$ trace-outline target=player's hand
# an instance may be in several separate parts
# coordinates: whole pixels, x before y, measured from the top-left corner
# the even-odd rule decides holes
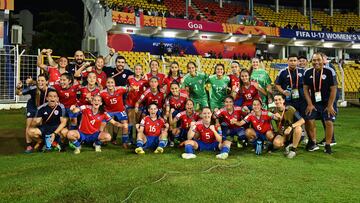
[[[134,109],[137,114],[139,112],[139,108],[137,107],[134,108]]]
[[[47,49],[46,52],[47,55],[51,55],[53,51],[52,49]]]
[[[94,69],[93,68],[92,66],[84,66],[86,67],[86,71],[89,72],[90,72]]]
[[[249,113],[250,111],[247,106],[244,106],[242,109],[243,112]]]
[[[237,121],[238,120],[234,118],[233,117],[230,121],[231,124],[235,124]]]
[[[75,110],[76,106],[75,105],[71,105],[70,110],[71,111],[73,112]]]
[[[112,56],[114,55],[116,51],[115,50],[114,48],[110,48],[109,51],[109,55]]]
[[[336,112],[331,104],[330,106],[328,105],[325,109],[324,111],[327,111],[328,117],[333,116],[337,115],[336,114]]]
[[[216,130],[214,125],[210,125],[209,129],[210,127],[210,131],[211,129],[214,133]]]
[[[286,128],[284,132],[285,135],[289,135],[292,129],[292,127],[290,126]]]
[[[257,89],[259,89],[259,84],[257,82],[253,81],[251,82],[253,86]]]
[[[316,110],[315,106],[312,104],[309,105],[308,104],[306,109],[305,112],[306,115],[310,115],[312,112],[312,111]]]
[[[171,114],[175,112],[175,109],[173,108],[170,109]]]
[[[273,102],[273,101],[272,97],[269,97],[268,100],[268,104],[274,103]]]
[[[279,120],[281,119],[281,115],[279,113],[275,113],[274,115],[274,119],[275,118]]]
[[[41,54],[46,54],[47,53],[47,49],[42,49],[41,52]]]
[[[23,86],[22,80],[21,82],[20,80],[17,84],[16,88],[19,89],[21,89]]]
[[[193,128],[191,127],[195,126],[195,122],[193,120],[190,124],[190,128]]]
[[[82,65],[85,67],[85,68],[90,66],[91,64],[91,62],[87,61]]]
[[[148,78],[146,74],[144,74],[142,78],[142,79],[147,80],[148,80]]]

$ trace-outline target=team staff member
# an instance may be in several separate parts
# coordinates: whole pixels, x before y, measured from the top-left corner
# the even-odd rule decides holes
[[[285,147],[283,146],[288,145],[285,150],[285,155],[289,158],[294,158],[296,155],[297,147],[300,141],[302,133],[302,125],[306,122],[299,113],[294,107],[287,105],[285,107],[285,101],[283,95],[279,94],[274,96],[274,100],[276,108],[275,107],[274,113],[281,115],[280,120],[276,121],[277,132],[275,132],[276,135],[273,141],[273,145],[275,149]]]
[[[332,140],[332,137],[334,129],[333,123],[335,120],[336,114],[336,110],[334,107],[334,103],[336,95],[337,87],[336,75],[335,71],[328,67],[324,66],[324,62],[321,53],[315,53],[312,58],[312,68],[306,70],[304,80],[304,93],[307,104],[306,112],[306,126],[308,133],[310,139],[307,146],[307,151],[314,151],[320,149],[316,144],[316,130],[315,119],[325,119],[325,127],[326,141],[325,148],[324,152],[329,154],[333,153],[332,152],[330,144]]]
[[[276,86],[275,86],[278,91],[285,96],[286,100],[286,104],[292,106],[293,106],[303,117],[305,113],[306,103],[304,96],[303,89],[303,79],[305,70],[297,67],[298,60],[296,55],[290,55],[288,58],[288,67],[284,69],[279,72],[275,82]]]
[[[75,62],[69,64],[68,67],[67,71],[71,74],[74,75],[77,70],[84,65],[85,61],[85,56],[83,51],[79,50],[77,50],[74,55]]]
[[[31,143],[31,139],[30,139],[28,134],[28,130],[31,125],[32,121],[36,114],[37,110],[37,108],[46,102],[46,97],[47,93],[51,88],[48,87],[48,78],[45,74],[40,74],[37,79],[36,84],[37,85],[33,85],[33,81],[30,77],[26,80],[27,88],[23,89],[23,85],[21,81],[17,86],[16,94],[20,96],[23,95],[30,95],[30,99],[27,101],[26,112],[27,119],[26,120],[26,129],[25,133],[26,143],[27,147],[26,148],[25,153],[33,151],[33,147]]]
[[[306,69],[308,68],[308,61],[306,57],[304,56],[299,56],[298,59],[298,67],[305,70]]]
[[[28,131],[29,138],[37,142],[41,142],[45,137],[45,140],[51,140],[50,142],[46,142],[46,148],[47,150],[51,149],[51,145],[52,141],[56,138],[56,139],[60,140],[60,138],[64,138],[64,136],[60,137],[61,133],[66,126],[67,122],[67,118],[65,116],[65,108],[59,101],[58,93],[54,90],[49,90],[46,99],[48,102],[43,104],[39,107],[35,117],[33,120],[33,126],[37,127],[30,127]]]
[[[127,85],[127,81],[129,76],[134,74],[131,70],[125,69],[126,61],[125,57],[121,56],[118,56],[115,61],[115,68],[109,67],[104,67],[103,70],[106,73],[107,77],[113,77],[115,81],[115,85],[118,86],[125,86]]]

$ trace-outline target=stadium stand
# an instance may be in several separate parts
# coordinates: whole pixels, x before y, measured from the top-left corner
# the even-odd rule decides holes
[[[171,12],[175,14],[175,16],[184,15],[186,12],[185,1],[171,0],[165,0],[164,3],[164,5],[168,8],[169,12]],[[191,7],[188,7],[189,17],[191,14],[194,18],[195,17],[198,15],[195,10]]]
[[[305,16],[300,13],[297,9],[293,8],[283,8],[279,10],[279,13],[277,13],[272,9],[268,7],[262,6],[255,6],[254,8],[257,18],[263,21],[267,21],[271,23],[275,22],[276,27],[285,27],[289,22],[293,26],[296,22],[299,27],[302,23],[303,25],[305,30],[310,30],[309,19]],[[322,29],[318,25],[314,24],[311,30],[315,30],[319,31]]]
[[[212,21],[221,22],[225,23],[232,15],[238,13],[242,11],[242,7],[238,6],[235,6],[229,3],[223,3],[223,8],[219,8],[219,3],[215,2],[209,2],[201,0],[193,0],[193,4],[198,8],[199,8],[202,13],[206,16],[208,20]]]
[[[107,3],[108,7],[118,11],[129,12],[129,13],[134,12],[134,8],[142,8],[143,10],[152,11],[165,12],[168,10],[167,8],[164,4],[160,4],[148,3],[148,1],[146,0],[106,0],[106,5]]]
[[[356,15],[357,14],[351,12],[347,13],[344,13],[344,14],[339,11],[334,11],[332,18],[330,15],[323,11],[314,11],[313,14],[314,18],[317,22],[323,26],[327,27],[329,29],[332,25],[334,33],[335,32],[347,32],[349,27],[353,27],[358,28],[360,27],[360,17]]]

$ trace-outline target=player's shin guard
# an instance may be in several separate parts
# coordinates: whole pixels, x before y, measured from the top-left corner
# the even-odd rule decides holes
[[[168,140],[166,139],[161,140],[159,141],[159,145],[157,146],[164,148],[167,144]]]
[[[137,140],[136,146],[139,147],[143,147],[144,143],[142,140]]]
[[[189,153],[193,154],[194,153],[193,146],[189,144],[185,145],[185,153]]]
[[[230,152],[230,148],[227,146],[223,146],[220,152],[221,153],[229,153]]]

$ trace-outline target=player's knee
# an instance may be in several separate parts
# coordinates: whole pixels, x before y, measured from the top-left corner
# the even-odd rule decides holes
[[[274,139],[273,144],[274,148],[279,149],[277,148],[282,148],[284,145],[283,138],[282,140],[281,136],[278,136]]]
[[[296,135],[299,134],[303,133],[302,132],[302,130],[301,126],[298,126],[293,129],[295,130],[293,130]]]
[[[193,142],[195,141],[191,140],[187,140],[183,143],[186,145],[193,145]]]
[[[232,143],[230,142],[232,141],[226,140],[223,142],[223,146],[225,146],[230,147]]]
[[[266,134],[266,138],[270,141],[272,141],[274,139],[274,135],[272,131],[267,131]]]
[[[325,121],[325,126],[328,127],[332,127],[333,126],[333,122],[329,120]]]

